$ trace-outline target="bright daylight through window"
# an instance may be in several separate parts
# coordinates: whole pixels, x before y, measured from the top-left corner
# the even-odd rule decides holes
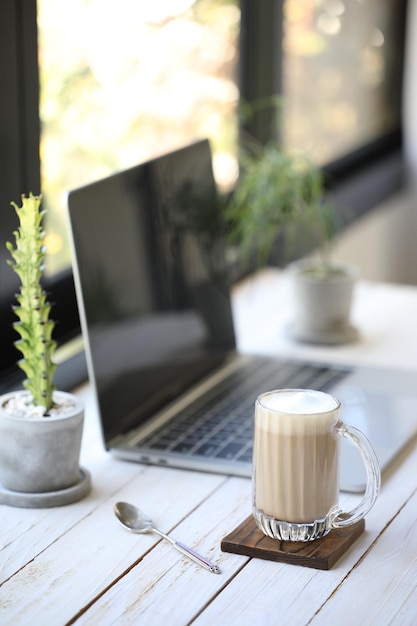
[[[234,0],[127,0],[72,0],[71,4],[50,0],[38,0],[41,87],[40,110],[42,125],[41,143],[42,189],[50,220],[48,226],[49,271],[56,271],[68,265],[69,257],[65,236],[65,206],[67,190],[107,175],[119,169],[131,166],[170,149],[174,149],[198,138],[209,137],[212,141],[216,179],[220,186],[229,186],[236,176],[236,107],[238,96],[236,81],[237,47],[240,13]]]

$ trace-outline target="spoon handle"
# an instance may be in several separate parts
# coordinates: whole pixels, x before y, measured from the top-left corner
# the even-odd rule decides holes
[[[216,565],[192,549],[181,542],[174,540],[172,537],[153,527],[151,530],[157,534],[171,543],[172,546],[182,553],[187,556],[194,561],[204,568],[208,570],[213,573],[220,574],[221,572],[220,568]]]
[[[206,569],[207,569],[213,573],[220,574],[221,572],[220,568],[204,557],[199,554],[191,548],[178,541],[174,541],[173,546],[179,551],[190,558],[197,563]]]

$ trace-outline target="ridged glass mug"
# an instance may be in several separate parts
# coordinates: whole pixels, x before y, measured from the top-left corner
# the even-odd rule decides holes
[[[356,428],[344,424],[340,419],[341,407],[339,400],[324,392],[302,389],[285,389],[263,393],[256,399],[252,486],[253,502],[253,515],[259,529],[268,536],[280,540],[309,541],[321,538],[334,528],[342,528],[355,523],[364,517],[372,507],[379,493],[381,477],[378,461],[371,444],[365,435]],[[353,510],[344,513],[339,506],[339,469],[340,443],[342,436],[356,446],[362,458],[366,471],[366,487],[362,499]]]

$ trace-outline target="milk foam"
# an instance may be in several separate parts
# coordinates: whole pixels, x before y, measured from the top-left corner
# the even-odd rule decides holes
[[[273,433],[293,434],[298,436],[302,434],[314,434],[320,431],[331,429],[338,419],[340,406],[337,400],[328,394],[313,390],[293,390],[289,389],[269,392],[261,395],[257,400],[256,421],[258,427]]]
[[[272,392],[264,395],[261,400],[262,406],[273,411],[282,412],[288,414],[294,414],[301,415],[322,413],[335,410],[338,406],[337,401],[331,396],[323,392],[311,390],[287,390],[283,391]]]

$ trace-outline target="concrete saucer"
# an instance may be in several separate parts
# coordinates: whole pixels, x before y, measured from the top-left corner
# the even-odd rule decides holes
[[[90,492],[91,486],[91,474],[85,469],[80,467],[79,474],[79,479],[76,484],[64,489],[56,491],[48,492],[30,493],[13,491],[5,488],[0,484],[0,504],[24,508],[47,508],[65,505],[73,503],[83,498]]]

